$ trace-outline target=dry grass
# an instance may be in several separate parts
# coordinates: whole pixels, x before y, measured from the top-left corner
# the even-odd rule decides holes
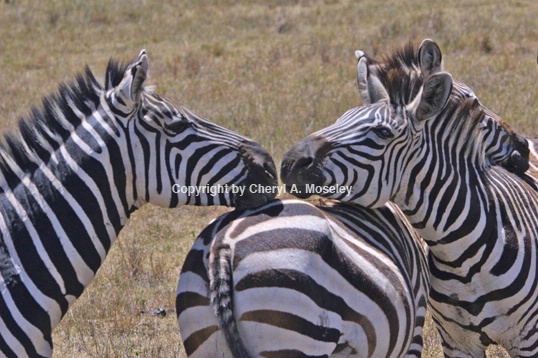
[[[355,83],[354,49],[360,48],[375,56],[412,39],[433,38],[440,44],[445,56],[445,66],[456,78],[469,84],[490,108],[500,114],[517,129],[530,135],[538,134],[538,124],[535,120],[536,98],[536,51],[538,47],[537,2],[514,0],[502,2],[471,0],[425,2],[421,1],[281,0],[233,1],[229,0],[201,1],[77,1],[57,0],[44,2],[8,0],[0,2],[0,83],[0,128],[8,129],[46,94],[88,64],[98,73],[102,73],[110,56],[126,59],[135,57],[141,48],[147,48],[151,59],[150,76],[159,93],[188,106],[216,122],[262,142],[279,162],[285,150],[309,133],[331,123],[346,109],[359,103]],[[54,336],[57,357],[170,357],[183,355],[174,312],[174,294],[181,263],[195,236],[209,220],[227,209],[219,208],[184,208],[169,210],[147,207],[137,213],[123,232],[96,278],[61,323]],[[426,357],[440,357],[440,351],[433,330],[428,328]],[[161,307],[170,313],[164,318],[139,313],[142,309],[151,312]],[[501,357],[503,352],[491,350],[490,357]]]

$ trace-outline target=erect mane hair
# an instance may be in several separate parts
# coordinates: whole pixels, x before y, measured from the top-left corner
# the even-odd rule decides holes
[[[480,153],[479,157],[481,161],[485,160],[485,155],[486,151],[485,146],[483,132],[479,126],[484,119],[486,114],[482,109],[479,102],[476,98],[468,98],[461,100],[459,97],[452,95],[448,103],[443,111],[437,118],[441,120],[447,124],[442,130],[451,135],[458,137],[458,143],[462,143],[461,146],[465,150]]]
[[[411,41],[401,47],[394,49],[391,53],[384,55],[380,62],[373,60],[379,80],[387,90],[390,98],[390,103],[394,106],[404,106],[410,103],[418,93],[423,83],[423,79],[420,71],[419,60],[419,44],[415,42]]]
[[[0,171],[6,180],[15,175],[16,166],[27,172],[32,172],[40,162],[46,162],[51,158],[51,153],[58,149],[71,134],[73,129],[78,127],[83,119],[80,113],[85,117],[89,116],[97,107],[102,93],[118,85],[121,81],[128,66],[111,59],[108,64],[106,71],[106,78],[104,87],[96,80],[91,70],[86,65],[84,72],[76,75],[75,80],[68,84],[60,84],[57,91],[43,98],[40,107],[33,106],[29,114],[25,117],[20,118],[16,129],[6,132],[0,140]]]
[[[477,98],[462,98],[452,93],[450,101],[439,117],[446,122],[447,126],[442,129],[453,136],[458,136],[458,141],[464,150],[477,158],[481,166],[487,161],[492,165],[500,166],[519,177],[531,185],[535,186],[534,181],[528,177],[525,173],[529,166],[528,146],[524,143],[519,143],[520,137],[515,133],[506,137],[509,142],[504,144],[508,146],[511,150],[503,161],[497,161],[490,156],[488,145],[485,140],[484,131],[482,127],[482,123],[488,115],[488,111],[482,106]],[[500,126],[503,124],[492,121]],[[492,151],[495,155],[496,150]]]

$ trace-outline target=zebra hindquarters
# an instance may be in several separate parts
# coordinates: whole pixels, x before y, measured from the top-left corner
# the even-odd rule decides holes
[[[358,232],[351,231],[343,226],[341,222],[308,203],[293,201],[275,201],[253,211],[227,213],[207,227],[196,241],[184,264],[178,285],[177,310],[180,329],[187,354],[191,357],[233,357],[232,352],[245,352],[235,356],[276,357],[328,356],[335,357],[404,357],[416,333],[417,315],[426,301],[416,299],[409,279],[382,250],[375,247]]]
[[[329,307],[326,292],[319,292],[319,283],[307,273],[317,270],[311,262],[304,263],[296,262],[305,254],[299,250],[277,250],[270,252],[259,252],[242,260],[234,270],[234,286],[235,316],[238,321],[239,332],[245,344],[255,356],[276,357],[330,356],[336,348],[342,333],[342,320],[340,314]]]
[[[324,267],[312,267],[312,257],[318,257],[319,246],[331,243],[323,236],[328,227],[325,217],[313,206],[302,202],[290,201],[284,203],[276,201],[256,210],[239,214],[231,212],[217,219],[202,232],[195,242],[184,263],[178,286],[176,304],[180,329],[187,354],[191,357],[232,357],[221,329],[228,330],[230,326],[221,318],[231,312],[239,337],[248,349],[249,355],[270,357],[315,355],[328,357],[336,347],[340,336],[340,316],[327,308],[327,303],[316,302],[321,299],[327,300],[326,296],[318,294],[308,273],[314,270],[321,271]],[[216,271],[227,277],[218,277],[222,284],[215,287],[214,265]],[[210,291],[217,288],[222,294],[212,297]],[[216,309],[212,308],[211,299],[217,300]],[[225,307],[231,301],[228,311],[217,307]],[[209,277],[213,277],[212,285]]]
[[[209,290],[209,282],[207,274],[207,269],[204,258],[207,247],[204,247],[202,238],[198,237],[187,256],[183,266],[178,285],[176,299],[176,309],[180,331],[183,341],[185,351],[189,357],[233,357],[219,327],[218,321],[210,305]]]
[[[268,231],[259,230],[253,235],[242,236],[230,246],[226,246],[220,256],[227,254],[233,256],[233,264],[230,268],[230,285],[224,284],[220,287],[229,287],[229,299],[232,303],[230,308],[239,337],[253,357],[272,357],[329,356],[335,349],[341,334],[341,319],[338,313],[332,312],[315,301],[327,299],[326,295],[315,293],[320,283],[315,283],[306,273],[313,270],[320,271],[321,267],[314,268],[305,247],[296,247],[297,239],[301,241],[297,233],[280,236],[282,228]],[[227,230],[212,230],[226,219],[218,219],[198,237],[183,266],[178,286],[176,302],[178,321],[186,352],[189,357],[235,357],[229,348],[214,309],[211,305],[211,288],[208,269],[212,266],[207,260],[210,249],[214,250],[218,243],[230,239]],[[312,231],[305,242],[306,246],[316,246],[324,241],[319,239],[317,233]],[[246,219],[235,221],[230,230],[237,228],[238,223],[247,228],[259,223],[250,222]],[[232,260],[217,259],[227,265]],[[208,238],[206,234],[210,236],[217,232],[216,236]],[[313,231],[315,225],[308,224]]]

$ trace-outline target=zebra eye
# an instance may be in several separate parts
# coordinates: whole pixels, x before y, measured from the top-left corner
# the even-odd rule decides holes
[[[174,121],[174,122],[165,125],[165,129],[169,131],[174,133],[178,133],[184,131],[188,126],[189,128],[189,121],[186,119],[182,119]]]
[[[378,126],[371,129],[375,132],[376,135],[382,139],[389,139],[394,137],[394,135],[390,129],[384,126]]]

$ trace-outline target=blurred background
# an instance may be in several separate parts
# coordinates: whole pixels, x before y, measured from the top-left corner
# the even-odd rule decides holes
[[[147,49],[150,59],[150,84],[155,86],[155,92],[189,108],[215,122],[252,138],[268,149],[278,164],[285,151],[308,134],[332,123],[347,109],[360,104],[355,78],[356,62],[354,51],[359,48],[376,58],[407,42],[431,38],[441,46],[446,70],[457,80],[468,84],[486,106],[506,120],[516,130],[530,137],[538,134],[536,89],[538,37],[538,2],[528,0],[486,1],[482,0],[442,1],[313,0],[201,1],[41,1],[3,0],[0,7],[0,129],[9,130],[35,105],[40,106],[41,97],[55,91],[61,82],[70,82],[87,64],[101,81],[110,56],[125,61],[134,59],[142,48]],[[183,259],[195,237],[210,220],[229,209],[186,207],[170,210],[147,206],[137,212],[122,233],[96,278],[64,318],[54,335],[55,357],[184,357],[174,310],[175,291]],[[442,357],[435,331],[427,325],[425,357]],[[489,357],[505,356],[501,349],[490,349]],[[152,315],[161,307],[167,315]]]

